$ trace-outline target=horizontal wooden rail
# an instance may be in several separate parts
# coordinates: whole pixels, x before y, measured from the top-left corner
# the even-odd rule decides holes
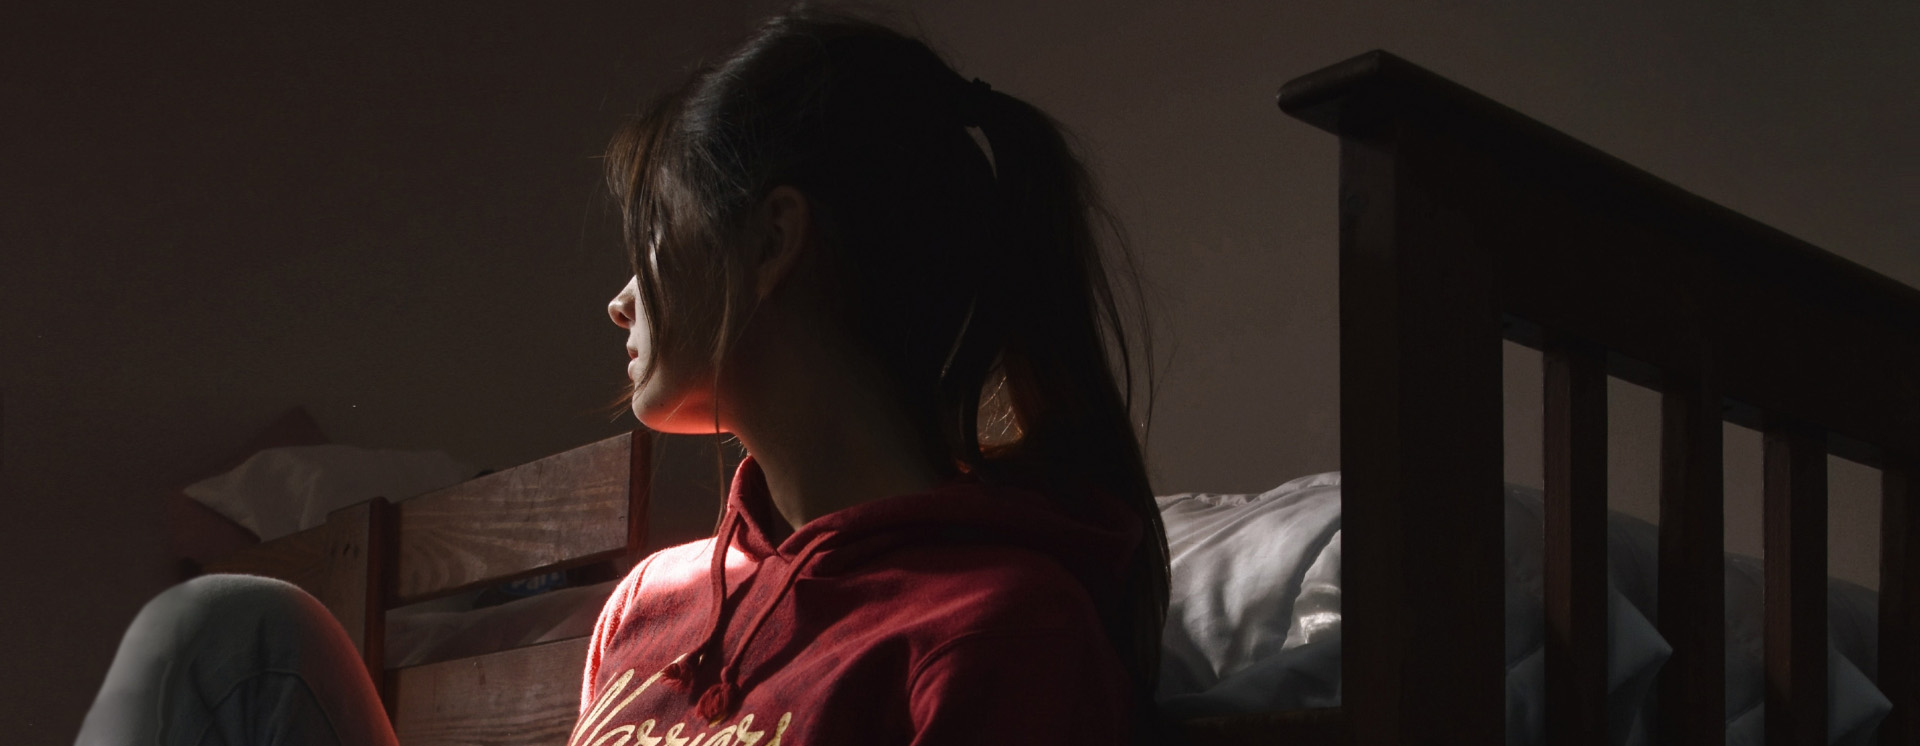
[[[1211,746],[1269,746],[1275,744],[1290,746],[1341,746],[1346,743],[1346,717],[1342,708],[1315,708],[1302,710],[1194,718],[1182,722],[1179,727],[1187,743]]]
[[[644,475],[651,442],[644,432],[623,434],[402,502],[398,509],[398,566],[395,605],[402,605],[487,583],[636,553],[645,536],[645,495],[646,479],[633,479],[635,472]]]
[[[580,683],[589,641],[584,637],[535,645],[480,656],[395,670],[390,675],[396,735],[403,746],[555,746],[566,743],[578,715]]]

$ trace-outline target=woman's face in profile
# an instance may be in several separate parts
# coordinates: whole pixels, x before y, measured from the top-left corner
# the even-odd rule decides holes
[[[715,432],[711,389],[693,384],[697,379],[688,368],[663,357],[655,363],[653,374],[643,383],[633,387],[632,411],[642,424],[658,432],[680,434],[709,434]],[[609,314],[615,324],[628,332],[625,346],[629,357],[627,372],[630,381],[637,381],[657,353],[639,296],[638,279],[634,276],[608,304]]]

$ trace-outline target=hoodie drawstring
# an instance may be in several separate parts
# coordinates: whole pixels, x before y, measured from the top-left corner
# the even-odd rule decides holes
[[[789,566],[778,592],[771,601],[762,607],[748,627],[742,640],[729,655],[720,672],[719,680],[705,691],[696,703],[695,716],[706,719],[712,726],[731,713],[740,693],[736,678],[744,653],[773,611],[788,594],[799,574],[828,535],[824,535],[804,547]]]
[[[722,522],[723,526],[714,546],[710,562],[710,578],[712,586],[713,606],[708,634],[698,646],[669,665],[663,672],[663,677],[669,680],[684,683],[691,683],[694,667],[698,665],[710,648],[718,643],[724,631],[725,571],[725,560],[741,517],[729,506]]]

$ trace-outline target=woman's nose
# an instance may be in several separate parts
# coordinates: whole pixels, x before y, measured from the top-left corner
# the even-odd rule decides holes
[[[613,323],[624,329],[631,328],[634,321],[635,285],[631,280],[612,300],[607,307]]]

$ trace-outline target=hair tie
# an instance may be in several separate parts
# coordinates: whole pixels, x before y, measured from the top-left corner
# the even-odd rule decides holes
[[[966,84],[961,94],[960,110],[963,127],[974,128],[980,127],[983,120],[983,113],[988,105],[988,101],[992,90],[989,84],[976,77]]]

